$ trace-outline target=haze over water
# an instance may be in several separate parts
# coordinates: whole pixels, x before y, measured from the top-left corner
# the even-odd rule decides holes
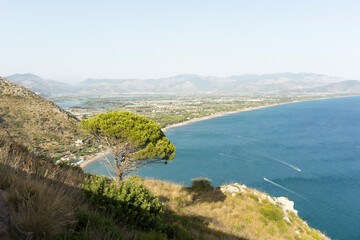
[[[205,176],[212,179],[214,186],[236,182],[267,192],[273,196],[285,196],[295,202],[295,207],[299,212],[299,216],[308,222],[311,227],[318,228],[332,238],[348,240],[360,238],[360,97],[350,97],[288,104],[229,115],[170,129],[165,133],[177,148],[175,159],[169,164],[143,169],[139,172],[139,176],[172,181],[172,182],[190,184],[191,178]],[[86,167],[85,171],[96,172],[100,174],[108,174],[103,165],[98,162],[94,162]]]

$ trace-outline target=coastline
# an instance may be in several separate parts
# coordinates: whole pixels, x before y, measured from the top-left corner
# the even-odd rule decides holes
[[[330,96],[311,99],[302,100],[298,100],[287,102],[273,104],[255,107],[245,108],[234,111],[226,112],[221,112],[199,118],[194,118],[187,121],[179,122],[180,123],[171,124],[161,129],[164,133],[165,132],[169,129],[176,127],[182,126],[196,122],[207,120],[214,118],[220,117],[232,114],[249,111],[266,108],[276,106],[294,103],[301,102],[315,101],[329,99],[353,97],[360,96],[358,95],[350,95],[346,96]]]
[[[190,124],[196,122],[207,120],[232,114],[243,112],[251,111],[270,107],[282,105],[299,102],[309,101],[316,100],[321,100],[319,99],[311,99],[313,100],[308,100],[298,101],[300,100],[282,103],[279,103],[267,105],[255,107],[245,108],[234,111],[226,112],[221,112],[199,118],[194,118],[190,120],[177,123],[169,125],[163,128],[162,129],[163,132],[165,132],[169,129],[173,128]]]
[[[105,150],[97,153],[92,157],[90,159],[84,160],[81,161],[76,164],[78,166],[81,168],[83,168],[87,166],[89,164],[93,162],[102,158],[111,153],[110,150]]]
[[[353,95],[349,96],[329,97],[322,98],[318,98],[305,100],[299,100],[288,102],[272,104],[255,107],[245,108],[234,111],[226,112],[221,112],[199,118],[195,118],[185,121],[178,123],[172,124],[162,128],[162,131],[165,132],[170,129],[173,128],[187,125],[193,123],[207,120],[232,114],[243,112],[251,111],[259,109],[267,108],[282,105],[300,102],[314,101],[318,100],[322,100],[334,98],[351,97],[356,96],[358,95]],[[77,165],[82,168],[83,168],[89,164],[111,153],[110,150],[105,150],[103,151],[98,153],[94,155],[94,156],[87,160],[80,161]]]

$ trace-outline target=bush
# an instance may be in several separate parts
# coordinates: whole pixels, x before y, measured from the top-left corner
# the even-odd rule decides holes
[[[268,219],[272,221],[280,221],[283,219],[284,215],[282,210],[277,206],[268,202],[261,207],[261,208],[260,212]]]
[[[134,235],[134,232],[125,228],[124,226],[120,226],[113,221],[113,219],[109,218],[98,213],[80,209],[77,212],[77,220],[76,224],[71,226],[72,228],[71,230],[66,232],[60,233],[55,236],[51,239],[58,240],[96,240],[98,239],[107,240],[118,239],[116,240],[129,239],[133,239]]]
[[[192,184],[191,188],[194,190],[213,190],[214,188],[211,184],[212,180],[208,178],[204,177],[199,177],[197,178],[191,179]]]
[[[170,239],[175,239],[190,240],[194,240],[195,238],[191,233],[191,232],[187,230],[178,222],[172,222],[166,224],[165,232],[169,238]]]
[[[84,193],[88,201],[93,205],[112,215],[114,218],[131,225],[145,229],[151,229],[162,230],[164,222],[163,217],[163,206],[159,201],[159,199],[143,186],[132,181],[123,181],[118,188],[114,182],[110,183],[106,177],[99,177],[95,175],[88,179],[83,187]]]
[[[281,208],[275,205],[268,202],[267,202],[261,207],[260,211],[263,215],[263,216],[269,220],[274,222],[278,227],[281,233],[282,232],[283,233],[287,231],[287,226],[285,221],[283,220],[284,214]]]

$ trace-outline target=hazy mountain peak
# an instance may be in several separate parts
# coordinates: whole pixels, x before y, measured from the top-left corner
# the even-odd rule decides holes
[[[15,74],[7,78],[11,81],[21,85],[43,96],[58,96],[81,95],[102,96],[111,94],[112,95],[127,93],[159,93],[182,94],[198,94],[202,93],[225,94],[242,94],[291,92],[301,90],[312,89],[333,83],[343,81],[344,79],[328,76],[323,74],[305,73],[298,73],[284,72],[286,73],[262,74],[253,74],[233,75],[228,77],[202,76],[195,74],[181,74],[169,77],[154,79],[99,79],[89,78],[82,82],[76,85],[67,84],[44,79],[36,75],[30,73],[24,74]],[[331,93],[332,88],[328,88]]]
[[[11,82],[4,78],[0,77],[0,93],[5,95],[5,94],[13,96],[35,96],[36,94],[21,86]]]

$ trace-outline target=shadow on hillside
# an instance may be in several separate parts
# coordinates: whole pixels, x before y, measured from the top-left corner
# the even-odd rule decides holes
[[[188,187],[184,187],[180,190],[183,191],[184,191],[192,195],[192,203],[201,203],[206,202],[210,203],[215,202],[222,202],[225,200],[226,196],[220,190],[216,189],[203,189]]]
[[[214,226],[221,229],[224,225],[222,223],[217,221],[213,218],[195,215],[178,215],[173,212],[169,211],[165,214],[167,219],[175,224],[180,224],[188,231],[190,231],[195,239],[202,239],[206,240],[208,239],[231,240],[247,240],[246,238],[240,237],[211,228],[208,226]],[[187,238],[178,237],[174,239],[191,239]]]
[[[165,221],[169,223],[173,226],[175,226],[173,232],[167,232],[168,239],[214,239],[245,240],[245,238],[238,237],[234,235],[215,230],[208,226],[214,226],[221,229],[222,223],[215,220],[209,217],[195,215],[178,215],[173,212],[167,211],[165,214]],[[57,189],[66,189],[66,192],[70,194],[79,192],[79,188],[73,187],[51,179],[46,179],[9,166],[5,164],[0,163],[0,172],[5,178],[5,171],[8,176],[6,177],[16,176],[24,181],[29,181],[30,179],[41,182],[49,186],[49,187],[57,185]],[[194,195],[194,200],[193,204],[201,202],[206,202],[223,201],[224,196],[219,190],[208,191],[192,192]],[[20,226],[16,226],[19,230],[12,233],[19,239],[29,237],[27,233],[30,229],[24,229]],[[83,228],[87,228],[92,225],[91,221],[92,215],[90,214],[90,218],[87,219],[85,225],[80,222],[73,225],[77,231],[81,232]],[[105,208],[101,209],[101,207],[96,210],[97,214],[103,211],[105,218],[111,218],[111,210]],[[126,223],[118,219],[114,221],[115,225],[120,229],[127,225],[131,228],[131,224]],[[139,215],[149,215],[145,210],[137,209]],[[138,239],[135,235],[131,236],[127,236],[131,239]],[[105,202],[109,202],[114,201],[114,199],[105,199]],[[164,201],[168,200],[166,196],[163,200]],[[94,225],[93,229],[100,226]],[[189,191],[189,189],[184,188],[185,191]],[[138,228],[133,225],[134,230]],[[13,225],[11,229],[15,229]],[[103,231],[98,229],[98,232]],[[0,184],[3,185],[4,181]],[[17,187],[14,184],[13,187]]]
[[[31,237],[36,238],[51,238],[56,234],[62,231],[71,232],[77,234],[88,234],[89,239],[96,239],[96,236],[103,236],[109,234],[115,238],[118,236],[126,236],[127,239],[138,239],[139,235],[135,233],[136,226],[111,217],[111,209],[100,207],[92,206],[90,210],[82,199],[79,181],[87,176],[80,170],[65,166],[60,167],[54,164],[48,159],[36,156],[20,145],[16,144],[6,144],[0,141],[0,188],[8,192],[14,191],[17,197],[10,205],[12,210],[15,214],[19,210],[18,206],[36,206],[36,208],[31,208],[31,214],[32,218],[29,218],[30,225],[24,226],[17,223],[12,219],[15,225],[11,226],[14,235],[19,239]],[[180,215],[167,211],[164,217],[165,222],[170,224],[170,229],[167,233],[168,239],[235,239],[240,240],[245,239],[213,229],[209,226],[215,226],[221,230],[222,224],[209,217],[205,217],[196,215]],[[216,202],[225,200],[225,195],[217,190],[196,190],[183,187],[182,191],[187,191],[193,195],[193,204],[201,202]],[[30,198],[30,196],[35,196],[44,193],[43,201],[48,201],[50,206],[53,202],[60,206],[57,209],[55,204],[51,211],[42,208],[41,202],[36,203],[38,198]],[[61,212],[64,206],[70,207],[69,212],[71,217],[66,219]],[[58,221],[63,222],[65,221],[73,224],[57,228],[53,231],[51,226],[58,226]],[[72,215],[84,208],[87,215],[82,214],[83,222],[78,216]],[[73,205],[66,202],[54,201],[63,194],[65,200],[71,202],[78,202]],[[35,220],[45,225],[41,229],[34,225]],[[150,215],[144,210],[137,210],[142,215]],[[163,202],[170,200],[165,196],[159,199]],[[87,229],[95,229],[97,235],[95,235]],[[115,200],[105,198],[104,202],[110,202]],[[145,234],[152,234],[140,230],[140,235]],[[73,181],[68,179],[75,174]],[[126,231],[122,229],[126,226]],[[28,190],[31,195],[27,194]],[[123,204],[119,201],[119,205]],[[37,227],[38,232],[35,231]]]

